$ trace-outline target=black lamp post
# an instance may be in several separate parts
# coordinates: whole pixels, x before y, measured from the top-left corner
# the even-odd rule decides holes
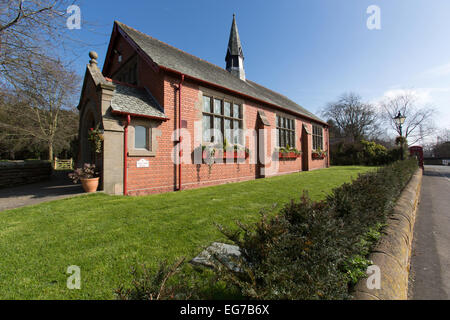
[[[407,118],[403,115],[402,115],[400,111],[399,111],[398,115],[394,118],[392,119],[396,122],[395,123],[399,129],[400,135],[401,138],[403,138],[402,131],[402,127],[406,119]],[[401,160],[404,160],[403,140],[403,139],[401,139],[401,155]]]

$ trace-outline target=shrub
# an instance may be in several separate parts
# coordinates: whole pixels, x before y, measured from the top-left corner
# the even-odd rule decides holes
[[[242,297],[237,289],[224,282],[219,280],[217,276],[212,270],[203,268],[201,269],[195,268],[185,263],[185,259],[181,258],[171,265],[166,261],[161,262],[156,270],[144,264],[136,266],[131,269],[132,280],[130,284],[122,284],[119,288],[115,290],[115,295],[118,300],[197,300],[204,299],[208,300],[217,299],[234,300],[242,298]]]
[[[383,165],[388,163],[389,162],[388,157],[388,153],[387,149],[383,146],[374,142],[371,142],[363,140],[362,139],[361,143],[363,147],[363,161],[365,165]]]
[[[331,161],[333,165],[369,165],[374,166],[385,165],[397,161],[401,159],[401,148],[395,148],[388,150],[383,146],[374,142],[373,142],[363,140],[360,142],[348,144],[340,143],[331,146]]]
[[[91,179],[98,176],[99,175],[95,165],[91,164],[85,163],[82,168],[78,168],[68,175],[71,180],[76,184],[82,179]]]
[[[175,285],[170,282],[175,275],[179,273],[181,265],[185,262],[183,258],[174,264],[170,265],[165,261],[160,264],[158,269],[156,272],[152,272],[147,266],[143,265],[138,268],[132,268],[131,272],[133,276],[132,287],[126,289],[122,286],[115,291],[118,299],[123,300],[170,300],[178,298],[187,299],[191,297],[190,290],[181,285]]]
[[[330,153],[332,165],[360,165],[362,162],[360,158],[362,150],[362,146],[360,143],[356,143],[348,144],[340,143],[331,146],[330,149],[331,153]]]
[[[399,162],[360,176],[355,180],[336,189],[322,202],[312,202],[305,193],[299,201],[293,201],[287,205],[274,218],[269,218],[267,214],[263,214],[259,222],[253,225],[239,225],[239,230],[220,229],[225,236],[241,248],[242,257],[238,262],[241,272],[230,270],[223,266],[218,269],[222,279],[237,286],[245,297],[257,299],[350,299],[352,286],[361,278],[370,262],[366,259],[371,249],[378,240],[380,230],[387,217],[391,212],[397,198],[417,167],[417,162],[413,160]]]
[[[238,224],[239,228],[233,230],[218,226],[220,230],[230,241],[241,248],[242,257],[234,261],[237,268],[229,269],[226,264],[219,264],[213,271],[204,269],[201,274],[182,267],[184,259],[171,266],[164,261],[156,272],[144,266],[140,271],[134,268],[132,286],[126,289],[122,286],[116,292],[118,299],[146,300],[159,299],[233,299],[242,297],[252,299],[294,299],[298,300],[327,299],[349,299],[354,285],[364,276],[367,268],[371,263],[368,259],[371,250],[379,239],[387,217],[391,212],[399,195],[417,168],[417,162],[413,159],[397,162],[374,171],[361,175],[351,183],[347,183],[336,189],[323,201],[317,202],[312,201],[305,192],[298,201],[292,201],[283,207],[278,214],[261,213],[261,219],[253,224]]]

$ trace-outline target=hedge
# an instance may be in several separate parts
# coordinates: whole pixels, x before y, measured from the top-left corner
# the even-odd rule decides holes
[[[392,164],[374,171],[361,175],[351,183],[347,183],[336,189],[322,202],[312,202],[305,193],[299,201],[293,201],[284,207],[279,214],[271,218],[265,213],[259,222],[253,225],[241,225],[238,230],[221,230],[230,240],[241,248],[242,257],[237,263],[243,272],[237,273],[222,266],[219,270],[222,279],[237,286],[245,297],[253,299],[349,299],[354,284],[365,275],[365,270],[370,263],[367,259],[371,249],[376,243],[380,235],[380,231],[387,217],[391,213],[397,199],[417,168],[417,161],[407,160]]]
[[[394,148],[389,150],[383,146],[374,142],[362,140],[362,141],[354,143],[339,143],[330,146],[330,154],[332,165],[370,165],[374,166],[385,165],[400,160],[402,151],[401,147]],[[408,147],[406,147],[403,150],[406,159]]]
[[[211,293],[217,285],[222,285],[229,292],[237,292],[240,297],[251,299],[311,300],[316,299],[351,299],[353,287],[365,274],[365,270],[371,263],[368,259],[371,250],[377,242],[386,219],[392,211],[398,197],[418,167],[416,160],[412,159],[398,162],[358,176],[352,183],[347,183],[336,189],[325,200],[318,202],[312,201],[305,192],[298,201],[291,200],[278,214],[261,213],[261,218],[257,223],[244,225],[238,222],[238,228],[234,230],[218,227],[231,242],[240,247],[242,255],[240,259],[235,261],[240,272],[227,268],[225,264],[217,264],[212,277],[188,272],[178,263],[171,267],[163,262],[157,272],[152,272],[145,268],[143,272],[136,274],[131,288],[125,290],[123,286],[116,291],[118,299],[212,299],[217,295]]]

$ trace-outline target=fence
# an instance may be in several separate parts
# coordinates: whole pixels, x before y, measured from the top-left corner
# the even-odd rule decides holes
[[[43,180],[50,179],[52,171],[51,162],[47,161],[8,161],[4,162],[0,162],[0,188],[5,187],[9,187],[31,183],[37,182]]]
[[[61,159],[55,158],[54,163],[54,170],[73,170],[73,159]]]

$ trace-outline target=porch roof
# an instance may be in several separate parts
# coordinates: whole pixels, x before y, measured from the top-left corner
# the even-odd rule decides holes
[[[127,85],[118,82],[114,82],[115,87],[114,94],[111,100],[111,107],[114,112],[123,113],[160,119],[168,119],[163,110],[163,109],[152,95],[146,88]]]

